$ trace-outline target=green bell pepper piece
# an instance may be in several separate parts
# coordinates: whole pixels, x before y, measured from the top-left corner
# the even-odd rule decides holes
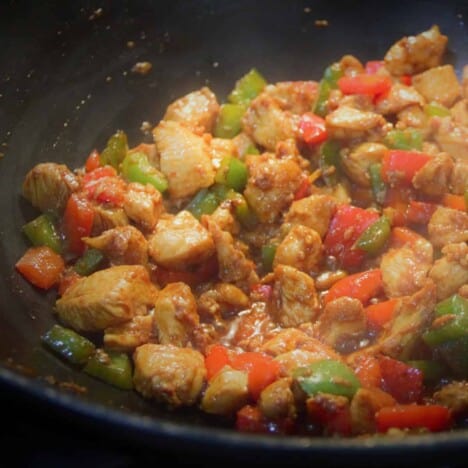
[[[447,321],[444,321],[439,327],[430,329],[422,335],[424,342],[431,347],[435,347],[444,343],[466,337],[468,337],[468,301],[459,295],[455,294],[447,299],[437,304],[435,310],[435,314],[438,320],[444,316],[448,316]]]
[[[242,118],[245,113],[246,106],[242,104],[237,104],[227,103],[221,105],[213,133],[214,136],[218,138],[224,138],[229,139],[234,137],[239,134],[242,128]]]
[[[129,356],[123,352],[105,351],[99,349],[87,362],[83,370],[88,374],[114,386],[126,390],[130,390],[133,388],[132,371],[132,365]]]
[[[267,84],[267,82],[263,76],[254,68],[246,74],[237,81],[234,88],[228,97],[228,102],[235,104],[247,104],[255,98],[264,88]]]
[[[120,130],[113,135],[109,138],[106,146],[100,155],[100,161],[102,165],[110,165],[119,171],[119,166],[124,159],[128,151],[128,142],[126,134]]]
[[[368,170],[371,186],[371,188],[375,201],[380,204],[384,203],[386,196],[387,187],[381,176],[381,170],[382,166],[381,163],[374,163],[369,166]]]
[[[319,393],[326,393],[345,396],[351,399],[361,386],[359,379],[351,368],[342,362],[334,360],[319,360],[305,367],[296,368],[293,372],[293,377],[305,393],[310,396]]]
[[[409,365],[422,371],[423,375],[424,382],[427,384],[432,384],[438,382],[445,374],[446,369],[442,364],[436,361],[430,360],[411,360],[406,362]]]
[[[234,194],[227,197],[234,201],[234,210],[236,218],[244,228],[250,230],[255,228],[258,224],[259,220],[256,214],[249,205],[247,201],[243,195],[239,193],[234,192]]]
[[[338,181],[338,173],[337,173],[340,169],[341,157],[340,152],[341,148],[340,144],[336,141],[328,140],[321,145],[320,149],[319,164],[319,168],[322,170],[323,176],[322,176],[327,186],[335,186]],[[332,173],[327,173],[332,166],[336,168]]]
[[[338,83],[339,78],[343,76],[343,71],[338,63],[334,63],[325,69],[323,76],[320,82],[318,91],[317,98],[312,109],[314,113],[322,117],[325,117],[328,111],[328,104],[327,104],[331,90],[336,89],[338,86],[337,81]]]
[[[131,182],[137,182],[143,184],[143,185],[150,184],[162,193],[166,191],[168,187],[168,183],[164,175],[157,169],[151,165],[146,154],[141,152],[133,152],[126,155],[121,165],[121,172],[124,178]]]
[[[404,130],[393,130],[389,131],[384,140],[384,142],[388,147],[393,149],[408,150],[421,150],[422,146],[423,138],[421,132],[415,129],[406,129]]]
[[[219,198],[216,194],[212,192],[207,189],[201,189],[189,203],[185,209],[192,213],[195,218],[200,219],[203,214],[210,214],[214,212],[218,206],[220,202]]]
[[[356,241],[355,246],[371,255],[377,255],[383,248],[390,236],[391,232],[391,222],[386,216],[382,216],[367,228],[359,237]]]
[[[277,244],[268,244],[261,247],[261,258],[262,268],[265,273],[271,272],[272,271],[275,254],[276,254]]]
[[[76,262],[73,267],[76,273],[82,276],[87,276],[91,274],[97,270],[101,264],[104,259],[102,252],[97,249],[92,248],[88,248],[80,258]]]
[[[258,148],[253,144],[250,144],[247,148],[245,152],[245,154],[252,154],[256,155],[260,154],[260,152]]]
[[[229,188],[231,188],[238,192],[242,192],[246,186],[248,175],[247,165],[243,162],[236,158],[231,156],[226,156],[221,162],[220,167],[216,173],[215,180],[217,183],[225,185]]]
[[[451,114],[450,110],[441,104],[436,102],[431,102],[424,106],[424,111],[427,116],[432,117],[436,116],[443,117],[450,116]]]
[[[39,246],[44,245],[49,247],[57,253],[62,253],[63,249],[62,242],[51,217],[47,214],[43,214],[22,226],[22,230],[30,242],[35,246]]]
[[[56,324],[41,337],[42,342],[66,360],[73,364],[84,365],[95,352],[95,346],[91,341],[75,332],[75,331]]]

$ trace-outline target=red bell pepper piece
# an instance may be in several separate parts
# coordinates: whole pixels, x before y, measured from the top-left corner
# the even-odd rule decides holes
[[[385,61],[380,61],[375,60],[371,61],[368,61],[365,65],[365,70],[366,74],[372,74],[370,75],[376,74],[379,70],[385,66]]]
[[[393,317],[397,300],[395,299],[389,299],[391,300],[384,301],[377,303],[369,305],[364,309],[367,319],[370,330],[376,331],[380,330],[384,325],[390,321]]]
[[[467,211],[467,208],[464,195],[457,195],[449,193],[445,193],[442,199],[442,204],[446,207],[463,211]]]
[[[258,352],[244,352],[237,355],[232,358],[231,365],[234,369],[246,371],[248,372],[248,380],[249,392],[254,399],[258,399],[262,390],[279,378],[280,368],[279,363],[269,356]]]
[[[398,405],[389,407],[385,407],[381,409],[376,413],[375,417],[377,428],[379,432],[385,432],[391,428],[409,429],[424,428],[433,432],[445,430],[450,428],[452,423],[452,418],[449,409],[440,405],[422,405],[410,404],[408,405]]]
[[[407,86],[411,86],[412,84],[412,76],[410,75],[402,75],[400,78],[400,82],[405,85]]]
[[[341,267],[348,268],[354,268],[359,267],[366,256],[366,252],[354,245],[361,234],[372,224],[379,219],[379,213],[367,210],[351,205],[341,205],[336,211],[330,222],[329,228],[324,239],[324,244],[325,253],[330,256],[334,256]]]
[[[209,381],[213,377],[225,366],[230,364],[230,357],[228,348],[224,346],[219,344],[215,344],[209,348],[205,358],[205,366],[207,373],[207,380]]]
[[[392,81],[388,76],[372,74],[360,74],[358,75],[341,77],[338,81],[338,88],[345,94],[360,94],[369,95],[373,97],[387,93],[390,89],[392,85]]]
[[[406,245],[412,246],[419,240],[423,239],[423,237],[414,231],[408,228],[398,226],[394,228],[393,227],[389,243],[391,248],[398,248],[402,247]]]
[[[88,173],[100,167],[101,165],[99,152],[95,149],[88,155],[88,157],[85,164],[85,169],[87,173]]]
[[[308,113],[303,114],[300,120],[299,125],[299,132],[301,136],[305,143],[310,144],[317,144],[322,142],[326,140],[328,135],[325,120],[321,117],[311,112],[306,112]]]
[[[309,178],[309,177],[304,177],[297,190],[295,191],[294,196],[294,200],[296,201],[306,197],[310,194],[311,182]]]
[[[273,289],[271,285],[267,284],[255,283],[257,284],[252,285],[251,290],[251,295],[256,298],[254,300],[266,302],[270,299],[272,293],[272,289]]]
[[[101,166],[84,175],[82,182],[83,189],[88,199],[103,203],[109,203],[120,207],[124,202],[125,182],[117,176],[116,170],[112,166],[106,165],[105,166]]]
[[[423,384],[423,372],[419,369],[412,367],[401,361],[385,356],[379,358],[379,362],[382,376],[382,389],[394,397],[397,402],[405,404],[418,402],[422,396]]]
[[[436,209],[437,205],[433,203],[411,200],[406,211],[406,219],[408,223],[427,225],[432,215]]]
[[[81,239],[91,234],[94,218],[94,210],[85,198],[73,193],[69,198],[64,214],[63,223],[65,235],[69,251],[78,256],[82,254],[85,248],[85,245]]]
[[[326,295],[324,299],[325,304],[337,298],[345,296],[355,298],[361,301],[362,305],[366,305],[369,300],[377,295],[381,292],[383,287],[382,278],[382,274],[380,269],[373,269],[347,276],[333,284]]]
[[[349,406],[338,407],[328,404],[326,400],[322,401],[310,399],[306,403],[308,416],[315,422],[317,422],[323,427],[324,431],[327,435],[333,435],[348,436],[352,434],[351,416]]]
[[[16,263],[16,268],[29,282],[35,286],[46,290],[58,283],[61,275],[65,267],[63,258],[47,246],[30,247]]]
[[[398,150],[389,150],[384,156],[382,162],[382,179],[386,182],[395,185],[403,184],[410,185],[414,176],[431,158],[428,154],[416,151]]]

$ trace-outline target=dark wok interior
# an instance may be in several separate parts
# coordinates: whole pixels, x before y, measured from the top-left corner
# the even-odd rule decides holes
[[[165,107],[176,98],[206,84],[223,100],[237,78],[254,66],[270,81],[319,78],[325,66],[348,52],[363,60],[379,59],[393,42],[405,35],[421,32],[436,23],[449,38],[449,60],[459,72],[468,61],[468,5],[466,1],[280,1],[153,1],[147,0],[115,1],[32,2],[8,0],[0,4],[0,184],[2,192],[0,210],[3,220],[0,236],[2,282],[0,286],[0,383],[7,402],[18,411],[12,419],[31,416],[31,425],[46,417],[65,431],[81,430],[73,446],[78,450],[81,438],[95,432],[104,441],[131,446],[137,453],[180,452],[181,446],[197,455],[209,450],[214,457],[227,453],[236,458],[281,459],[300,464],[312,459],[338,465],[345,455],[351,464],[364,458],[369,466],[416,460],[457,464],[468,443],[468,431],[420,437],[409,440],[313,440],[261,437],[238,434],[195,412],[168,412],[141,399],[137,394],[119,391],[78,372],[42,348],[39,337],[54,323],[52,308],[54,293],[42,294],[27,284],[14,270],[14,264],[27,246],[19,227],[35,213],[20,197],[20,186],[26,171],[39,161],[63,162],[76,168],[93,148],[101,148],[116,129],[125,129],[132,145],[145,138],[140,128],[144,120],[154,124],[162,117]],[[151,61],[153,69],[145,76],[130,72],[137,61]],[[75,394],[59,383],[71,381],[88,388],[85,394]],[[329,27],[316,27],[315,20],[328,19]],[[29,422],[20,427],[27,431]]]

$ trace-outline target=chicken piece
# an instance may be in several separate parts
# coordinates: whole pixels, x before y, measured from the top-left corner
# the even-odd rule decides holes
[[[250,104],[242,119],[242,129],[254,142],[269,151],[274,151],[277,144],[281,141],[291,138],[295,138],[297,134],[299,121],[300,117],[289,111],[283,111],[278,103],[271,97],[264,93],[260,93]]]
[[[438,26],[434,25],[430,29],[415,36],[404,37],[397,42],[389,49],[384,58],[386,67],[392,74],[397,76],[406,75],[412,75],[437,66],[441,63],[448,41],[448,37],[441,34]]]
[[[385,407],[394,406],[396,403],[395,399],[389,394],[379,388],[373,387],[371,388],[359,388],[351,401],[350,408],[351,421],[352,431],[354,435],[373,434],[376,432],[375,414],[381,409]]]
[[[207,87],[202,87],[201,89],[190,93],[176,100],[169,105],[163,118],[166,121],[175,121],[185,125],[197,134],[211,133],[219,111],[219,106],[215,94]]]
[[[133,266],[121,265],[98,271],[86,277],[81,278],[71,285],[56,302],[56,311],[60,320],[77,331],[98,331],[127,322],[137,315],[146,315],[149,309],[153,307],[158,293],[156,286],[151,282],[148,272],[143,266],[137,265]]]
[[[186,269],[189,265],[200,264],[212,256],[215,250],[215,248],[212,237],[205,227],[188,211],[182,210],[176,215],[166,215],[160,218],[153,233],[148,240],[148,248],[150,257],[159,265],[166,268],[179,270]]]
[[[105,231],[100,235],[96,237],[83,237],[83,242],[89,247],[100,250],[106,257],[109,261],[111,265],[146,265],[148,260],[147,245],[147,241],[143,234],[138,229],[130,225],[118,227]]]
[[[276,420],[281,420],[287,418],[294,420],[297,416],[297,410],[295,402],[295,397],[293,391],[291,390],[292,380],[290,377],[284,377],[277,380],[266,387],[261,393],[257,403],[261,413],[269,419]]]
[[[447,244],[464,242],[468,242],[468,213],[462,211],[441,206],[439,206],[432,215],[428,224],[428,229],[429,239],[434,246],[435,247],[442,247]]]
[[[364,111],[348,106],[342,105],[327,115],[325,119],[330,138],[343,139],[362,137],[367,135],[371,131],[377,131],[379,134],[383,132],[386,122],[383,116],[377,113],[368,111]]]
[[[275,322],[284,327],[295,327],[305,322],[314,321],[320,312],[320,307],[318,297],[316,292],[313,278],[291,266],[285,265],[277,265],[274,269],[274,275],[275,279],[272,292],[271,297],[268,303],[268,310]]]
[[[212,220],[207,217],[203,217],[203,221],[207,227],[210,234],[213,240],[217,256],[219,268],[219,277],[223,282],[232,283],[243,290],[249,290],[252,285],[258,283],[259,279],[255,269],[255,263],[244,254],[244,252],[235,245],[232,235],[228,232],[221,230],[219,226]]]
[[[94,214],[92,230],[92,236],[97,236],[107,230],[121,226],[125,226],[129,224],[129,220],[125,212],[122,208],[110,208],[106,207],[97,204],[93,206]]]
[[[432,322],[437,298],[436,286],[431,279],[428,279],[421,289],[411,296],[402,297],[395,307],[394,318],[388,327],[384,329],[376,344],[375,348],[385,354],[398,359],[406,349],[420,337],[422,333],[428,329]]]
[[[308,334],[304,331],[296,328],[283,328],[274,330],[261,346],[260,351],[276,357],[284,356],[286,362],[295,359],[302,359],[302,357],[315,360],[324,359],[340,359],[338,354],[329,346],[323,343],[316,338]],[[301,353],[302,351],[306,354]]]
[[[22,185],[22,194],[33,206],[43,212],[54,212],[60,214],[64,211],[68,200],[72,192],[78,190],[79,186],[78,178],[70,171],[66,165],[51,163],[39,163],[26,174],[25,178]]]
[[[318,272],[323,256],[322,242],[319,234],[314,230],[308,227],[301,225],[294,225],[278,246],[274,258],[273,267],[280,265],[288,265],[306,273]]]
[[[189,346],[194,328],[199,325],[199,318],[196,301],[189,286],[182,282],[169,283],[159,293],[155,303],[153,317],[154,324],[159,344],[172,344],[180,347]]]
[[[442,248],[442,257],[435,261],[429,272],[429,276],[435,283],[437,287],[437,298],[439,302],[457,292],[460,287],[468,283],[468,247],[465,242],[454,244],[448,244]]]
[[[468,190],[468,160],[460,160],[455,161],[451,174],[450,181],[450,192],[456,194],[460,195],[464,195]]]
[[[315,324],[315,329],[317,334],[317,338],[341,353],[346,354],[357,349],[359,345],[359,341],[364,337],[367,331],[367,319],[361,302],[357,299],[345,296],[336,299],[326,304],[322,313]]]
[[[150,232],[154,229],[160,216],[164,212],[163,198],[160,192],[152,186],[148,184],[145,186],[138,183],[130,183],[128,186],[124,196],[124,201],[123,208],[128,218],[145,231]]]
[[[445,65],[437,67],[431,68],[417,75],[413,76],[412,81],[412,86],[425,98],[427,102],[437,102],[447,107],[451,107],[461,95],[461,87],[459,83],[454,69],[452,65]]]
[[[455,123],[450,117],[444,117],[446,118],[432,119],[435,130],[434,138],[436,142],[442,150],[450,154],[455,161],[459,160],[468,161],[468,128]]]
[[[169,185],[168,192],[172,198],[179,198],[191,196],[202,188],[209,187],[214,181],[214,171],[210,155],[210,148],[203,138],[195,134],[178,122],[170,121],[161,121],[153,131],[154,138],[160,157],[160,164],[161,172],[166,176]]]
[[[273,223],[281,214],[284,210],[288,209],[294,198],[294,194],[301,184],[302,178],[301,179],[302,171],[298,164],[291,160],[277,159],[269,154],[265,153],[261,155],[248,155],[246,158],[249,174],[247,185],[244,191],[245,198],[262,223]]]
[[[229,157],[235,155],[236,151],[236,147],[232,139],[216,138],[211,138],[210,143],[210,153],[213,166],[216,170],[219,168],[224,157]]]
[[[126,352],[133,352],[137,347],[156,339],[153,333],[153,317],[150,315],[140,315],[134,317],[129,321],[122,324],[106,328],[104,331],[104,345],[106,349],[111,349]]]
[[[352,150],[342,151],[341,163],[347,176],[355,183],[363,187],[371,187],[369,172],[369,168],[371,164],[380,162],[388,150],[386,146],[380,143],[365,142],[361,144]]]
[[[311,110],[316,99],[318,88],[318,83],[314,81],[286,81],[268,85],[264,88],[263,93],[273,99],[274,102],[282,109],[300,115]]]
[[[208,215],[212,221],[218,225],[221,230],[229,232],[233,235],[237,235],[241,229],[240,225],[238,221],[233,214],[233,204],[231,200],[225,200],[216,208],[214,212]]]
[[[377,112],[384,115],[397,114],[409,106],[414,105],[423,106],[425,103],[424,97],[412,86],[407,86],[400,83],[394,83],[387,95],[377,101],[375,108]]]
[[[431,131],[428,125],[429,118],[422,107],[418,105],[411,105],[406,107],[397,114],[398,121],[395,128],[400,128],[404,129],[409,128],[414,128],[418,129],[424,138],[427,138]]]
[[[290,224],[299,224],[310,228],[316,231],[320,236],[323,239],[327,231],[331,219],[336,209],[337,204],[336,200],[332,196],[319,194],[314,194],[293,202],[285,216],[285,223]]]
[[[198,307],[198,311],[203,320],[214,321],[228,319],[235,315],[242,310],[247,309],[250,305],[249,297],[239,288],[229,283],[216,283],[214,287],[202,293],[198,299],[197,303]]]
[[[454,381],[447,384],[434,393],[434,398],[435,402],[448,408],[449,408],[453,416],[458,417],[462,417],[468,415],[468,382],[464,380],[462,381]]]
[[[133,357],[135,367],[133,380],[136,391],[142,394],[144,398],[154,399],[171,407],[191,406],[199,400],[206,380],[206,371],[204,363],[204,356],[199,352],[190,348],[181,348],[171,345],[165,345],[149,343],[136,348]]]
[[[265,340],[269,337],[271,332],[275,329],[275,325],[268,314],[265,312],[264,307],[254,303],[252,308],[241,312],[231,321],[228,333],[223,337],[223,341],[235,347],[238,347],[247,351],[260,351]]]
[[[468,65],[465,65],[462,70],[462,90],[463,96],[464,98],[468,98]]]
[[[209,382],[201,402],[201,409],[207,413],[228,416],[232,416],[249,401],[248,380],[248,376],[247,372],[233,369],[226,366],[213,377]]]
[[[455,124],[464,127],[468,127],[468,97],[459,101],[450,109],[452,118]]]
[[[419,236],[418,240],[410,244],[409,243],[399,248],[391,248],[383,254],[380,264],[380,268],[382,272],[383,285],[385,293],[389,298],[403,296],[412,294],[419,290],[423,285],[433,261],[433,247],[424,237]]]
[[[449,191],[450,179],[454,164],[452,159],[447,153],[441,153],[432,158],[418,171],[416,173],[412,181],[413,186],[422,193],[426,195],[435,197],[440,196]]]

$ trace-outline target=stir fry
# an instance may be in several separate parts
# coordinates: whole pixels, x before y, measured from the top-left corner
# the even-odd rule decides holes
[[[350,54],[329,65],[317,80],[271,82],[254,68],[238,79],[229,95],[221,99],[205,86],[170,103],[148,142],[130,142],[122,129],[111,135],[104,149],[93,149],[80,168],[49,162],[38,163],[25,177],[21,193],[40,213],[21,230],[30,245],[15,267],[35,288],[58,291],[53,313],[57,323],[41,337],[45,347],[93,377],[174,410],[194,406],[243,432],[350,437],[392,432],[415,433],[458,428],[468,411],[468,65],[459,77],[451,64],[443,64],[448,40],[436,26],[417,35],[403,38],[391,46],[383,59],[364,63]]]

